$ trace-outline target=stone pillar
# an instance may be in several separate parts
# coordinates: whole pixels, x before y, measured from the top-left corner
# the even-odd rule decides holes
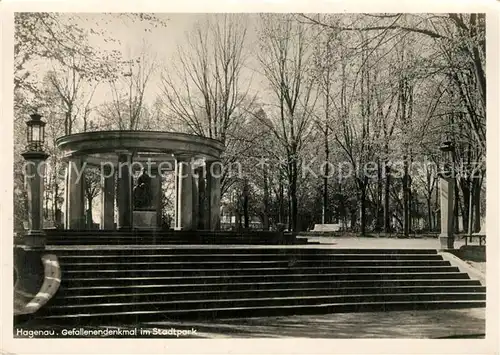
[[[85,165],[83,157],[69,157],[68,160],[67,169],[66,202],[66,229],[84,229],[85,227],[84,190],[85,179],[84,170]]]
[[[198,203],[199,199],[199,171],[200,170],[196,169],[193,171],[192,188],[192,228],[197,230],[199,221],[198,217],[199,211],[200,208]]]
[[[205,224],[205,220],[206,210],[204,200],[205,202],[205,184],[204,167],[199,167],[196,171],[197,178],[198,198],[196,202],[197,204],[197,217],[198,223],[196,228],[201,230],[206,229]]]
[[[191,162],[184,158],[178,158],[177,167],[178,188],[177,201],[177,223],[176,230],[191,230],[193,227],[193,181]]]
[[[440,242],[441,249],[454,249],[454,199],[455,179],[442,176],[440,175],[439,180],[441,226],[441,231],[439,236]]]
[[[177,160],[174,165],[174,215],[173,228],[176,230],[180,229],[178,224],[180,211],[179,210],[179,200],[180,202],[179,193],[179,172]]]
[[[115,168],[107,165],[105,165],[101,171],[102,175],[101,176],[101,229],[114,229],[114,211],[115,189]]]
[[[63,158],[63,162],[65,163],[65,171],[64,192],[64,218],[63,223],[64,229],[69,229],[68,214],[69,216],[69,202],[68,204],[69,198],[69,164],[67,160]]]
[[[156,227],[161,229],[162,225],[162,199],[163,195],[162,182],[162,178],[161,171],[159,171],[157,166],[152,166],[150,173],[151,181],[152,201],[152,205],[156,211]]]
[[[206,223],[205,228],[212,230],[216,230],[220,228],[220,211],[221,189],[221,184],[222,166],[221,162],[217,161],[208,161],[206,167],[206,194],[208,202],[208,215],[206,219]]]
[[[43,249],[45,245],[45,239],[43,231],[43,177],[45,170],[45,166],[44,161],[48,158],[48,154],[41,152],[27,152],[22,154],[26,162],[25,187],[27,191],[28,205],[28,231],[24,238],[24,243],[27,247],[37,249]]]
[[[133,215],[132,200],[132,173],[131,169],[132,159],[132,154],[128,151],[118,151],[118,167],[117,171],[118,175],[117,180],[117,194],[118,220],[118,229],[128,229],[132,228]]]

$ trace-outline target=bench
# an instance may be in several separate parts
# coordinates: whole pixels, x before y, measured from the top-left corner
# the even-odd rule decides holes
[[[313,229],[312,232],[337,232],[341,230],[342,228],[341,224],[339,223],[335,224],[315,224]]]
[[[479,241],[479,245],[481,246],[484,244],[486,244],[486,235],[484,234],[475,234],[471,235],[463,235],[458,238],[465,239],[465,243],[466,247],[468,245],[468,241],[475,239],[478,239]]]

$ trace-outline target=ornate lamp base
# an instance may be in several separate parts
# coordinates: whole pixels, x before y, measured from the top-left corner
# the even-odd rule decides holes
[[[46,241],[46,237],[44,232],[40,230],[29,230],[23,237],[23,248],[26,250],[41,250],[45,248]]]

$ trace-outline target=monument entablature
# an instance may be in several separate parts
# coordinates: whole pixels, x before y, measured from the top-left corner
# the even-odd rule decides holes
[[[58,148],[67,156],[89,156],[101,154],[103,157],[110,158],[113,152],[115,156],[122,152],[129,152],[133,155],[138,153],[143,155],[143,159],[147,159],[146,153],[155,153],[159,155],[176,155],[189,156],[195,159],[215,160],[219,160],[224,147],[220,141],[214,139],[181,133],[153,131],[94,131],[69,135],[58,138],[56,141]]]

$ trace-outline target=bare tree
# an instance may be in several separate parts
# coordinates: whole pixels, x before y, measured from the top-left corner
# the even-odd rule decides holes
[[[125,62],[123,68],[121,75],[109,81],[109,85],[112,96],[112,100],[101,107],[98,111],[100,116],[106,120],[116,125],[119,130],[136,130],[140,128],[141,124],[141,120],[145,114],[145,96],[148,86],[150,80],[155,71],[156,63],[155,57],[150,54],[147,47],[144,44],[142,52],[138,57]]]
[[[265,125],[271,130],[286,154],[284,163],[288,182],[289,204],[289,230],[298,231],[297,219],[298,211],[297,189],[300,172],[300,154],[312,130],[313,114],[313,108],[316,101],[316,97],[313,92],[314,82],[311,72],[311,51],[307,28],[295,21],[291,15],[280,16],[267,14],[262,16],[261,43],[261,50],[259,54],[259,61],[274,96],[275,101],[270,103],[270,107],[276,107],[275,114],[271,114],[264,118],[256,116]]]
[[[255,132],[248,130],[242,132],[242,128],[250,125],[249,119],[253,117],[247,113],[254,108],[254,96],[250,94],[251,78],[250,73],[244,73],[247,58],[246,43],[247,30],[244,17],[240,15],[228,14],[209,15],[197,23],[193,31],[187,34],[185,45],[178,47],[177,57],[170,71],[163,73],[162,78],[163,103],[168,117],[174,122],[175,129],[184,131],[188,133],[220,140],[226,148],[222,158],[222,163],[228,166],[240,159],[249,148],[258,143]],[[225,169],[221,181],[222,195],[239,179],[228,174],[228,169]],[[246,83],[241,79],[247,74]]]
[[[92,78],[82,75],[78,68],[81,66],[80,61],[88,59],[73,54],[70,58],[72,64],[67,67],[57,68],[53,67],[53,70],[48,73],[48,80],[59,96],[61,104],[61,108],[65,114],[64,125],[64,135],[72,134],[74,130],[73,126],[79,116],[81,116],[83,123],[84,131],[86,130],[88,117],[91,111],[90,105],[94,94],[99,83]]]
[[[319,106],[321,107],[321,112],[317,117],[317,121],[318,127],[322,134],[323,138],[324,158],[327,163],[330,158],[330,134],[331,116],[333,109],[331,104],[334,81],[334,74],[337,69],[338,63],[334,54],[335,49],[335,33],[332,31],[324,31],[318,35],[314,52],[314,67],[317,79],[317,89],[320,94]],[[328,190],[329,170],[329,164],[326,164],[324,172],[322,198],[323,202],[322,211],[322,224],[329,223],[330,215],[328,210],[329,198]]]
[[[162,76],[162,85],[165,105],[173,119],[177,120],[180,125],[190,133],[219,140],[225,144],[228,138],[228,134],[241,117],[242,108],[251,105],[247,88],[242,88],[241,79],[246,57],[244,50],[246,35],[247,31],[242,16],[228,14],[212,15],[204,21],[198,23],[193,31],[186,36],[186,45],[178,48],[177,57],[178,63],[174,64],[171,72],[165,72]]]
[[[395,33],[400,36],[408,32],[420,34],[434,40],[440,54],[447,64],[446,68],[440,67],[438,71],[448,73],[459,91],[461,101],[468,114],[463,117],[470,130],[473,132],[476,143],[485,155],[486,139],[486,79],[485,72],[486,50],[486,29],[485,14],[476,13],[462,14],[361,14],[348,23],[339,24],[339,22],[326,19],[320,19],[304,14],[298,15],[299,21],[333,29],[337,31],[372,31],[376,33]]]

